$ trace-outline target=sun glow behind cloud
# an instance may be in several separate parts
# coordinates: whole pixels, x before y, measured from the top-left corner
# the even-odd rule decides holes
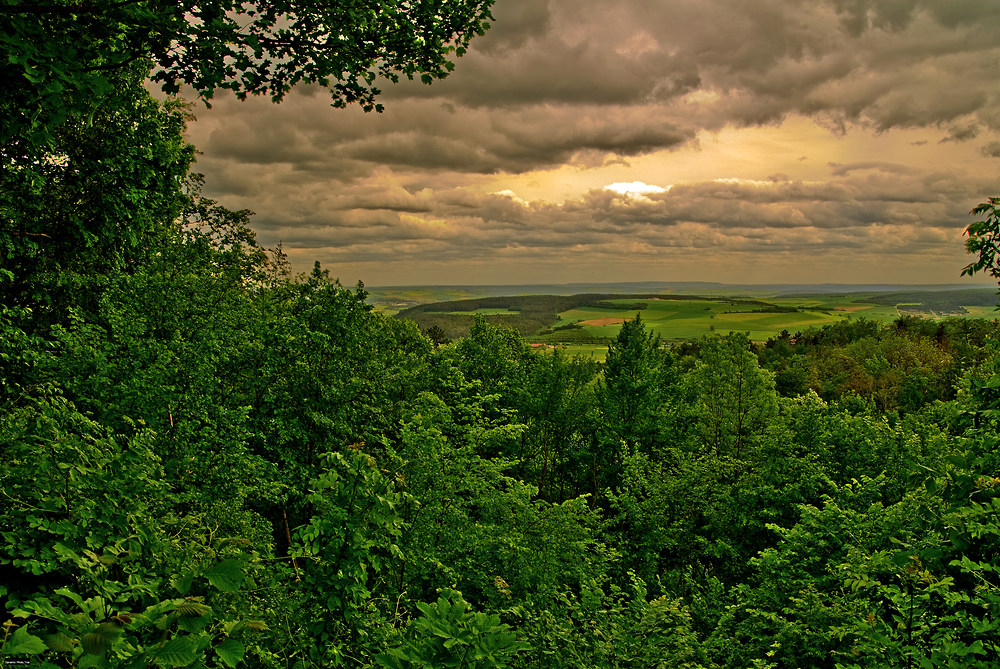
[[[605,186],[604,189],[610,191],[626,196],[638,199],[643,198],[648,199],[648,194],[659,194],[669,191],[672,186],[662,187],[645,183],[640,181],[635,181],[631,182],[617,182]]]
[[[317,258],[347,282],[386,283],[628,280],[957,281],[964,259],[962,233],[974,205],[997,190],[1000,126],[1000,78],[992,65],[1000,58],[1000,3],[956,3],[952,0],[922,0],[918,3],[810,3],[655,0],[625,0],[612,6],[592,0],[506,0],[495,8],[497,23],[459,62],[453,76],[432,86],[385,85],[385,115],[331,109],[321,91],[298,87],[280,107],[259,99],[241,103],[220,97],[190,128],[209,195],[227,206],[258,211],[252,223],[264,245],[282,242],[301,270]]]

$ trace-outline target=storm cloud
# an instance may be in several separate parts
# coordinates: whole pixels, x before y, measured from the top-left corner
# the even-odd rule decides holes
[[[963,263],[961,238],[973,205],[995,192],[1000,143],[999,4],[989,0],[629,0],[612,4],[593,0],[497,0],[494,27],[462,58],[450,78],[427,87],[414,81],[384,86],[385,114],[332,109],[322,89],[298,88],[284,102],[219,100],[190,127],[209,195],[232,207],[253,209],[259,238],[268,245],[280,243],[301,270],[317,258],[346,280],[371,283],[504,283],[581,280],[954,281]],[[604,186],[633,182],[651,186],[631,192]]]

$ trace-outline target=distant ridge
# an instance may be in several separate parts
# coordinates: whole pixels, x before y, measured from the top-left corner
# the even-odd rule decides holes
[[[729,284],[717,282],[690,281],[686,282],[636,282],[537,284],[477,285],[376,286],[367,286],[371,301],[377,302],[398,299],[411,303],[520,295],[573,295],[587,293],[630,294],[664,294],[771,297],[800,295],[903,292],[907,293],[964,290],[979,290],[996,292],[996,285],[971,283],[953,284],[867,284],[826,283],[814,284]]]
[[[689,281],[685,282],[623,282],[601,283],[507,284],[488,285],[458,284],[399,285],[365,286],[369,290],[407,290],[432,289],[441,290],[472,289],[509,294],[511,290],[535,294],[536,290],[578,293],[582,290],[589,289],[632,291],[637,288],[648,290],[676,289],[681,290],[737,290],[742,289],[771,291],[806,290],[813,292],[867,292],[944,290],[967,289],[971,288],[996,289],[993,284],[858,284],[836,283],[804,284],[731,284],[717,282]]]

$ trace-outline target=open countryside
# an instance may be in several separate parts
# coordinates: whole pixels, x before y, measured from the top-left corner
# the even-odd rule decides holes
[[[1000,647],[1000,326],[995,309],[1000,271],[1000,197],[993,197],[1000,158],[1000,1],[894,0],[808,2],[495,0],[0,2],[0,615],[0,669],[929,669],[999,669]]]
[[[862,318],[888,324],[904,316],[938,320],[945,318],[996,318],[995,291],[989,287],[930,291],[868,291],[810,294],[774,294],[774,289],[739,296],[666,294],[636,294],[617,296],[601,293],[569,296],[539,295],[491,296],[423,304],[392,312],[415,321],[423,329],[439,326],[450,340],[466,335],[478,315],[491,323],[516,328],[533,346],[562,348],[568,354],[592,355],[603,362],[608,342],[617,336],[623,323],[640,316],[647,328],[664,342],[679,342],[712,334],[747,333],[751,341],[762,342],[786,332],[792,334],[834,323]],[[382,308],[391,298],[375,289],[374,303]],[[457,295],[476,295],[477,288],[453,288]],[[423,295],[430,297],[449,293],[429,287]],[[420,300],[420,290],[410,290],[409,299]]]
[[[651,298],[642,309],[631,309],[634,300],[610,300],[620,309],[604,308],[580,308],[563,312],[557,327],[576,323],[595,336],[612,338],[616,335],[624,320],[629,320],[639,314],[651,329],[663,339],[684,339],[701,336],[710,332],[747,331],[753,340],[763,340],[785,329],[790,330],[822,325],[851,317],[851,313],[844,307],[830,303],[812,304],[780,304],[789,300],[775,301],[775,305],[789,309],[789,311],[776,311],[775,307],[734,300],[675,300],[667,298]],[[875,305],[868,305],[856,312],[881,321],[897,317],[894,309]]]

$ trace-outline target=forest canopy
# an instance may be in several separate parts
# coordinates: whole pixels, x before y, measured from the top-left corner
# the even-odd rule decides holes
[[[0,215],[0,656],[45,667],[778,667],[995,666],[1000,649],[998,422],[1000,418],[1000,336],[995,320],[852,321],[758,342],[736,332],[665,347],[639,316],[624,323],[603,362],[532,350],[515,330],[477,319],[466,337],[433,342],[411,321],[385,317],[368,306],[363,285],[346,289],[322,267],[296,277],[279,251],[257,243],[248,211],[231,211],[204,196],[183,133],[189,112],[179,101],[157,102],[143,87],[149,73],[167,83],[279,95],[295,81],[330,77],[335,101],[371,102],[376,74],[438,77],[488,18],[489,2],[286,4],[234,4],[164,5],[152,2],[31,4],[7,0],[0,8],[12,29],[3,33]],[[347,34],[370,36],[358,53],[337,47]],[[996,231],[993,214],[969,234],[984,240]],[[310,40],[306,52],[283,59],[300,38]],[[217,69],[194,67],[221,53]],[[251,73],[270,57],[263,79]]]

